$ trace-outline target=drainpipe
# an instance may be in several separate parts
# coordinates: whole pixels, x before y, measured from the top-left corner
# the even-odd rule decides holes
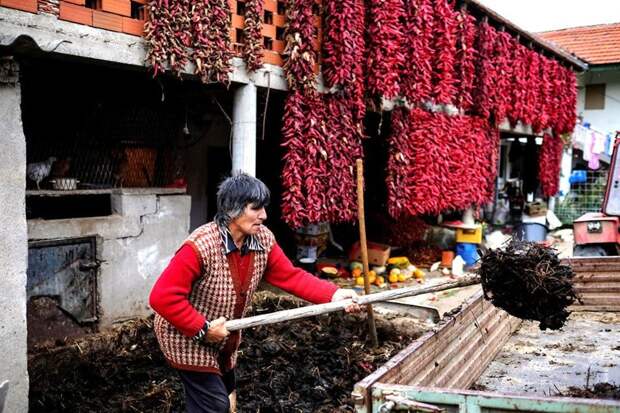
[[[257,108],[257,88],[252,82],[241,86],[234,92],[233,113],[232,138],[232,171],[241,170],[253,176],[256,174],[256,130]]]

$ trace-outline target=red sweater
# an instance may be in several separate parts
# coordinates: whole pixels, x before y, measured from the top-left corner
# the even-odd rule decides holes
[[[153,309],[183,334],[192,337],[204,326],[205,317],[193,308],[188,298],[193,284],[201,275],[201,267],[198,256],[192,247],[188,245],[184,245],[171,260],[168,266],[159,277],[150,293],[150,304]],[[301,298],[316,304],[330,302],[334,292],[338,289],[336,285],[318,278],[293,265],[276,242],[268,256],[267,267],[264,274],[263,279],[269,283]],[[249,276],[249,253],[241,257],[239,249],[230,253],[237,262],[239,270],[239,274],[242,279]]]

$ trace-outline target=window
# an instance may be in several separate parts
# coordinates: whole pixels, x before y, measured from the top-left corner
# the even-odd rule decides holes
[[[585,110],[601,110],[605,108],[605,100],[606,84],[593,84],[586,86],[585,105]]]
[[[264,12],[263,21],[265,24],[269,24],[269,25],[273,24],[273,13],[270,11],[265,10]]]

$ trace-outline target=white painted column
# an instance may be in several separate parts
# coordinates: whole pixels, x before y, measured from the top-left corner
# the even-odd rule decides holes
[[[256,131],[257,109],[257,88],[252,82],[239,87],[235,92],[233,105],[232,146],[232,171],[241,170],[253,176],[256,174]]]
[[[0,384],[6,380],[10,382],[4,411],[14,413],[28,412],[28,388],[29,384],[27,366],[26,283],[27,275],[28,240],[25,210],[26,166],[26,143],[22,125],[21,102],[21,91],[18,79],[19,64],[9,57],[2,57],[0,61],[0,145],[0,214],[0,321]]]

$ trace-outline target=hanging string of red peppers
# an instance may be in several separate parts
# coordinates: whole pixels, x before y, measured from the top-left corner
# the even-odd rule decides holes
[[[425,102],[431,99],[433,88],[432,82],[434,57],[433,52],[434,30],[434,22],[433,0],[405,0],[405,15],[404,36],[406,40],[403,45],[406,57],[400,80],[401,84],[401,94],[410,102]]]
[[[303,0],[297,1],[289,0],[287,7],[287,13],[288,25],[286,31],[286,38],[287,44],[284,53],[284,61],[283,68],[286,75],[290,91],[311,91],[316,90],[316,75],[314,71],[314,67],[317,62],[317,55],[312,44],[312,37],[315,30],[313,23],[312,7],[314,4],[314,0]]]
[[[264,0],[245,0],[244,21],[244,29],[243,27],[244,39],[242,56],[246,64],[247,70],[252,72],[258,70],[263,64],[262,59],[263,45],[262,26],[263,4]]]
[[[392,115],[392,126],[393,132],[389,140],[390,145],[387,182],[388,190],[388,210],[393,217],[397,218],[409,215],[434,214],[453,209],[464,209],[473,204],[480,205],[489,201],[493,196],[499,137],[497,129],[490,126],[487,120],[480,117],[460,115],[452,117],[442,113],[433,113],[420,109],[409,110],[402,108],[397,108]]]
[[[399,96],[400,92],[400,75],[404,67],[406,55],[403,46],[405,44],[401,22],[404,17],[405,13],[403,0],[369,0],[367,36],[368,41],[367,76],[367,90],[370,95],[383,97],[389,99]]]
[[[326,38],[334,37],[333,46],[324,52],[328,58],[327,69],[330,85],[336,89],[334,94],[319,94],[314,83],[314,63],[316,58],[310,42],[314,31],[311,9],[314,0],[289,1],[289,17],[287,59],[285,65],[290,91],[286,99],[282,132],[285,151],[282,178],[283,187],[282,214],[286,223],[295,228],[320,221],[345,222],[354,220],[357,214],[354,160],[362,156],[362,133],[361,122],[365,109],[363,105],[363,68],[360,63],[363,52],[363,30],[364,12],[360,0],[331,0],[324,3],[327,9],[337,11],[326,23],[325,32]],[[350,13],[354,13],[351,22],[357,22],[357,29],[347,32],[343,30],[349,22]],[[352,51],[342,44],[353,44],[359,49]],[[343,69],[337,65],[341,62],[347,63]]]
[[[325,86],[330,89],[340,92],[343,96],[348,97],[354,110],[356,119],[362,120],[366,112],[366,108],[364,100],[364,68],[365,46],[364,36],[365,24],[365,11],[364,0],[352,0],[346,1],[327,0],[323,1],[324,9],[324,30],[323,34],[321,67]]]
[[[495,82],[497,79],[497,74],[494,56],[494,47],[496,40],[497,32],[491,25],[486,22],[482,22],[479,26],[479,31],[477,49],[479,52],[479,59],[476,66],[476,76],[478,79],[478,84],[474,94],[475,112],[485,118],[489,119],[494,114],[496,93]]]
[[[457,17],[458,21],[457,34],[457,47],[455,69],[457,81],[456,101],[456,105],[466,112],[471,110],[473,103],[473,93],[475,82],[475,66],[478,53],[474,46],[476,38],[477,32],[476,22],[475,18],[462,9]]]
[[[510,58],[511,36],[505,32],[501,31],[496,34],[493,55],[495,62],[495,72],[497,76],[496,83],[492,92],[496,94],[494,97],[494,120],[498,126],[506,117],[512,103],[510,99],[513,73],[512,62]]]
[[[434,10],[435,14],[434,25],[435,30],[434,47],[435,53],[433,79],[433,96],[435,103],[442,104],[452,104],[456,93],[455,78],[455,64],[458,22],[457,15],[452,1],[444,0],[435,0],[434,5]]]
[[[558,192],[559,186],[559,171],[561,167],[561,161],[563,149],[563,142],[559,137],[544,133],[543,142],[539,156],[539,169],[538,176],[544,196],[553,196]]]
[[[149,19],[145,25],[145,37],[149,46],[146,59],[156,74],[163,73],[168,66],[174,74],[180,75],[189,62],[194,63],[195,67],[195,73],[204,83],[217,82],[228,84],[231,67],[232,54],[230,36],[231,10],[227,0],[212,0],[195,3],[189,0],[150,0],[148,4]]]
[[[316,89],[316,53],[311,42],[315,32],[313,10],[314,0],[289,0],[287,10],[289,22],[284,67],[290,90],[286,103],[283,132],[285,149],[283,215],[293,227],[324,220],[335,222],[351,220],[355,217],[353,160],[361,154],[362,122],[366,109],[364,97],[405,98],[412,110],[398,109],[394,113],[388,181],[392,215],[433,213],[483,202],[489,197],[490,191],[478,191],[483,182],[491,183],[496,171],[487,167],[496,162],[496,152],[481,147],[481,143],[496,145],[497,125],[507,118],[511,124],[531,124],[535,132],[551,129],[552,134],[545,137],[540,159],[540,178],[547,195],[557,189],[558,153],[561,149],[560,135],[571,131],[575,123],[576,84],[574,74],[555,61],[528,49],[508,33],[495,29],[486,21],[478,23],[466,10],[456,11],[452,0],[324,0],[325,16],[322,44],[322,66],[325,83],[333,94],[319,94]],[[212,0],[196,3],[185,0],[149,0],[150,21],[144,26],[149,47],[147,59],[157,75],[168,68],[179,75],[188,63],[194,63],[201,81],[228,83],[232,56],[229,34],[231,14],[228,0]],[[247,0],[244,54],[249,71],[261,66],[261,32],[262,0]],[[454,117],[423,112],[420,108],[427,102],[457,105],[462,115]],[[468,183],[454,171],[466,172],[465,164],[470,168],[471,179]],[[434,190],[429,182],[441,182]]]
[[[527,79],[527,69],[525,56],[527,52],[526,48],[513,38],[510,47],[512,51],[510,54],[512,65],[511,91],[509,96],[512,103],[508,108],[507,113],[507,117],[511,125],[515,127],[519,121],[523,119],[523,114],[526,103]]]

